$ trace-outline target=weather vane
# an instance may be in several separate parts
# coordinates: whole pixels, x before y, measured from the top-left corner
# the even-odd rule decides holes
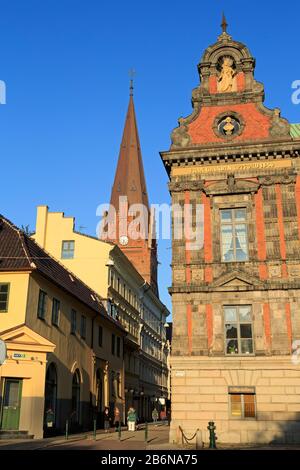
[[[134,69],[132,67],[129,71],[130,83],[130,96],[133,96],[133,88],[134,90],[133,84],[133,80],[136,73]]]

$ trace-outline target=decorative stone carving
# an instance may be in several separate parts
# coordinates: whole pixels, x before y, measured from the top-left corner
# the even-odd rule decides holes
[[[273,116],[271,125],[270,130],[270,135],[274,137],[278,137],[285,136],[283,137],[289,136],[290,138],[290,125],[288,121],[280,116],[280,110],[279,108],[275,108],[273,112]]]
[[[252,288],[255,286],[261,286],[262,284],[261,280],[257,276],[245,269],[234,269],[230,272],[225,272],[218,277],[212,284],[212,287],[217,290],[223,290],[230,289],[235,287],[246,288]]]
[[[175,128],[172,133],[171,136],[171,142],[172,140],[171,148],[182,148],[187,147],[191,144],[191,139],[188,133],[188,126],[184,123],[183,118],[179,119],[179,127]]]
[[[245,125],[244,121],[241,115],[233,111],[228,111],[220,114],[215,118],[213,126],[213,130],[216,135],[223,138],[227,140],[233,139],[242,133],[244,129]]]
[[[272,278],[280,278],[281,276],[281,266],[279,265],[274,265],[269,267],[269,276]]]
[[[182,192],[187,190],[192,191],[199,191],[203,189],[203,181],[201,180],[186,180],[184,181],[170,182],[168,186],[170,192]]]
[[[290,277],[295,278],[299,278],[300,276],[300,266],[294,265],[289,265],[289,267],[288,269]]]
[[[210,196],[214,195],[231,194],[252,193],[256,193],[259,187],[258,183],[251,181],[235,179],[234,174],[227,174],[227,180],[218,181],[212,184],[205,188],[205,193]]]
[[[259,176],[258,179],[261,186],[270,186],[276,184],[294,184],[296,181],[296,174],[292,173],[287,173],[287,172],[281,175],[275,175]]]
[[[237,92],[236,73],[234,69],[234,62],[232,58],[226,56],[222,58],[221,66],[221,70],[218,77],[217,82],[217,89],[219,93]]]
[[[174,282],[184,282],[185,280],[185,271],[183,270],[174,270]]]
[[[198,269],[194,268],[192,271],[192,281],[195,282],[199,282],[204,280],[204,274],[203,269]]]

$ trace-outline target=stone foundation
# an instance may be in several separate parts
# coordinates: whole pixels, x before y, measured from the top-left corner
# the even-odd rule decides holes
[[[199,357],[180,356],[172,358],[172,421],[170,431],[170,442],[181,443],[180,426],[188,437],[193,435],[198,427],[202,433],[202,438],[205,443],[209,443],[209,434],[207,428],[209,421],[215,421],[218,443],[246,444],[253,443],[300,443],[300,365],[293,365],[290,357],[272,356],[272,358],[262,357],[237,358],[225,357]],[[230,414],[230,398],[228,393],[229,387],[254,387],[256,400],[256,417],[244,419],[232,418]]]

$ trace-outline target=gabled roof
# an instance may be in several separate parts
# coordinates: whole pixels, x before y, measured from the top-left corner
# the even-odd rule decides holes
[[[17,350],[25,351],[29,349],[30,351],[45,352],[54,352],[56,345],[38,333],[34,331],[25,324],[21,324],[1,332],[1,337],[6,343],[10,349]]]
[[[40,247],[37,243],[4,217],[0,214],[0,271],[36,271],[60,287],[86,305],[90,308],[97,312],[123,330],[120,324],[107,314],[99,296],[76,276],[57,261],[47,252]]]

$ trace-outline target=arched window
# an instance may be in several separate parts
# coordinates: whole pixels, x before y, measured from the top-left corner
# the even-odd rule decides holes
[[[73,375],[72,382],[72,412],[71,410],[72,415],[72,419],[73,423],[78,423],[79,425],[80,419],[80,373],[78,369],[76,369]]]
[[[57,390],[57,374],[56,367],[54,363],[50,363],[47,369],[46,375],[45,390],[45,418],[47,421],[47,415],[52,416],[53,422],[53,426],[55,425],[56,417],[56,412]]]

